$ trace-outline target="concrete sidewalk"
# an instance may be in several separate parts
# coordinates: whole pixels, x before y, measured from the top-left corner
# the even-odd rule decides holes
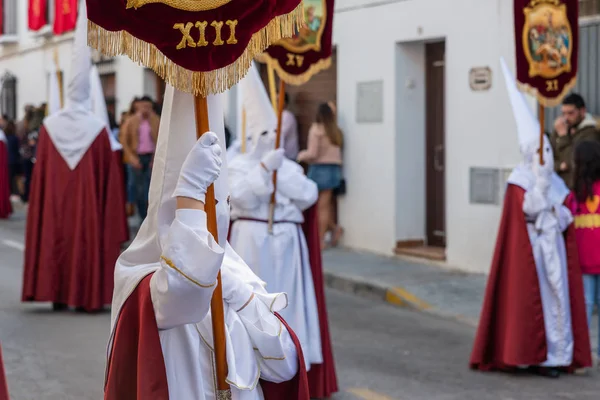
[[[331,288],[394,305],[458,320],[473,327],[477,327],[487,281],[487,275],[461,272],[447,269],[424,262],[398,257],[386,257],[340,249],[330,249],[323,253],[324,272],[326,285]],[[598,349],[598,322],[596,317],[592,324],[591,340],[593,349]]]
[[[323,253],[324,270],[326,286],[395,305],[457,319],[475,326],[478,320],[488,276],[480,274],[473,274],[455,271],[428,264],[397,257],[386,257],[340,249],[330,249]]]

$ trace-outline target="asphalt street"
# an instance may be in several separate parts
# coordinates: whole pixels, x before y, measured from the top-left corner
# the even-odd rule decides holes
[[[467,363],[474,334],[474,328],[460,322],[397,308],[334,291],[328,291],[328,306],[341,392],[333,400],[465,400],[537,400],[558,399],[595,400],[600,398],[600,373],[592,372],[585,376],[564,376],[556,381],[528,375],[485,374],[469,371]],[[0,221],[0,335],[11,400],[98,400],[102,398],[105,350],[109,327],[109,312],[92,315],[69,312],[53,313],[49,304],[20,304],[24,234],[24,217],[20,213],[10,221]]]

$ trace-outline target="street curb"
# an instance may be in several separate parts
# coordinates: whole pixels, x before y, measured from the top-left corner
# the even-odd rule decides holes
[[[400,287],[389,287],[373,282],[365,281],[362,277],[342,275],[324,270],[325,283],[326,287],[367,299],[388,304],[394,306],[428,314],[447,319],[456,321],[470,326],[476,328],[478,324],[477,320],[458,314],[451,313],[437,309],[426,301],[416,296],[412,293],[404,288]]]
[[[407,290],[401,287],[389,287],[372,282],[365,281],[363,277],[345,276],[330,272],[324,270],[325,283],[327,287],[372,300],[387,303],[392,305],[417,311],[432,311],[432,306],[425,301],[419,298]]]

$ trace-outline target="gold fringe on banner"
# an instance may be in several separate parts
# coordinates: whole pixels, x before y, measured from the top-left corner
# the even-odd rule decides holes
[[[109,31],[88,20],[88,45],[93,48],[108,56],[126,55],[135,62],[139,63],[151,69],[170,85],[182,91],[205,97],[211,94],[222,93],[234,85],[245,76],[255,56],[261,53],[274,42],[293,35],[304,23],[304,13],[302,1],[292,12],[274,18],[262,29],[253,35],[248,45],[240,57],[232,63],[222,68],[206,72],[198,72],[189,70],[176,64],[168,58],[154,45],[137,38],[126,31]]]
[[[331,57],[321,59],[310,66],[304,73],[297,75],[288,73],[280,64],[278,60],[269,56],[268,53],[262,53],[256,56],[256,60],[261,63],[264,63],[272,67],[276,72],[279,78],[283,80],[287,84],[298,86],[302,85],[309,81],[313,76],[322,71],[328,69],[331,65],[332,61]]]
[[[574,76],[563,88],[562,92],[558,96],[554,98],[547,98],[539,93],[538,89],[528,84],[517,82],[517,87],[523,92],[525,92],[535,97],[538,102],[545,107],[550,108],[556,107],[562,104],[562,101],[567,94],[575,87],[577,80],[577,76]]]

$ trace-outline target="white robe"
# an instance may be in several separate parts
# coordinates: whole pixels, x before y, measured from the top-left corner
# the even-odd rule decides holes
[[[175,219],[168,230],[160,265],[149,265],[146,271],[155,271],[149,283],[167,375],[169,398],[180,400],[215,400],[215,373],[210,305],[219,267],[241,271],[240,278],[245,280],[244,269],[251,273],[237,254],[228,245],[224,251],[206,230],[206,213],[198,210],[178,210]],[[270,310],[285,307],[286,299],[284,294],[272,295],[267,293],[263,286],[257,285],[255,276],[253,283],[254,297],[241,311],[236,312],[225,303],[227,357],[229,370],[228,379],[232,389],[232,400],[260,400],[264,399],[258,378],[278,383],[292,379],[298,372],[298,360],[295,346],[288,332],[280,321]]]
[[[531,171],[524,167],[517,167],[509,178],[509,182],[517,185],[526,190],[523,209],[528,221],[527,226],[529,236],[533,251],[539,283],[543,310],[547,347],[547,360],[541,365],[547,367],[562,367],[572,365],[574,341],[572,329],[566,249],[563,234],[573,220],[571,213],[563,204],[568,191],[564,183],[556,174],[552,175],[549,192],[544,196],[535,186],[535,177]]]
[[[299,338],[304,353],[307,369],[313,364],[321,364],[323,360],[317,306],[306,240],[300,224],[304,222],[302,211],[310,207],[316,202],[318,195],[316,184],[307,178],[298,164],[285,159],[278,173],[278,179],[273,234],[268,233],[267,223],[245,220],[244,218],[267,221],[269,214],[269,202],[273,191],[272,176],[261,167],[258,159],[249,154],[240,155],[230,162],[229,173],[233,224],[231,229],[230,240],[231,245],[259,277],[266,282],[269,291],[287,293],[290,305],[281,314]]]

